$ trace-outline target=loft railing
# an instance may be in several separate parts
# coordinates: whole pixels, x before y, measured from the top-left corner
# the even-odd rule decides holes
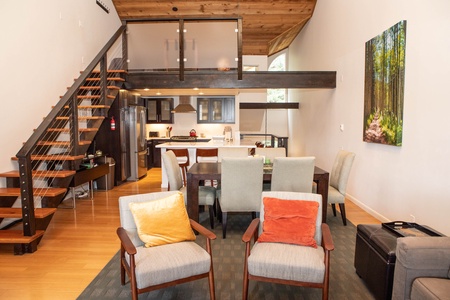
[[[35,201],[41,200],[53,184],[53,180],[48,172],[69,167],[73,170],[75,168],[74,159],[83,157],[86,150],[95,135],[90,123],[95,122],[103,113],[102,108],[107,107],[112,101],[108,95],[108,87],[114,80],[107,81],[109,76],[115,76],[114,71],[127,69],[127,44],[125,30],[127,26],[123,25],[116,32],[82,73],[45,118],[16,155],[19,165],[19,174],[23,222],[23,231],[25,236],[33,236],[36,231],[34,216]],[[39,188],[36,199],[33,194],[33,188]]]

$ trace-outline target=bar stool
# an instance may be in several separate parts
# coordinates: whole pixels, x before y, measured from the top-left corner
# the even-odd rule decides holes
[[[218,160],[218,148],[197,148],[196,151],[196,162],[217,162]],[[211,186],[214,186],[214,183],[212,179],[211,182]]]
[[[177,157],[178,163],[182,171],[183,181],[185,187],[187,183],[187,170],[190,164],[188,148],[184,148],[178,149],[180,148],[173,149],[167,148],[166,151],[173,151],[176,157]],[[185,157],[186,161],[183,161]],[[181,158],[182,160],[179,159]]]

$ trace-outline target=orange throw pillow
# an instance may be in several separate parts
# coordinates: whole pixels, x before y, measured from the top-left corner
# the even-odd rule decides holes
[[[272,242],[294,244],[317,248],[317,244],[314,238],[316,225],[316,219],[319,205],[316,201],[296,200],[284,200],[268,197],[264,197],[264,212],[263,233],[258,237],[258,242]]]

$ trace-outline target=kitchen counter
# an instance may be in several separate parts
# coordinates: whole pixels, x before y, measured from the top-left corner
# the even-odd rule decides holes
[[[196,148],[210,148],[233,147],[238,147],[253,148],[257,147],[253,144],[244,144],[246,143],[241,144],[240,141],[236,142],[217,142],[212,140],[208,142],[169,142],[161,144],[154,146],[161,149],[161,153],[163,153],[169,148],[187,148],[189,153],[189,157],[190,165],[189,167],[193,165],[196,161]],[[162,179],[161,188],[168,188],[168,181],[166,171],[163,163],[161,161],[162,175]]]

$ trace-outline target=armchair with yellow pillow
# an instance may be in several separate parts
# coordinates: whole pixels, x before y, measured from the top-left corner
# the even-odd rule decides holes
[[[330,252],[335,249],[328,224],[322,223],[322,199],[320,194],[292,192],[279,192],[263,192],[259,219],[254,219],[242,237],[242,241],[246,243],[244,270],[243,299],[247,299],[249,291],[249,280],[269,282],[291,285],[318,288],[322,289],[322,299],[328,299],[330,264]],[[251,248],[251,240],[255,242]]]
[[[131,287],[132,299],[137,299],[139,294],[194,280],[208,277],[209,285],[210,299],[215,299],[214,278],[211,248],[211,240],[215,239],[216,235],[188,217],[182,193],[178,191],[169,191],[119,197],[119,206],[121,227],[116,230],[121,242],[121,284],[125,284],[127,274]],[[195,242],[196,236],[192,230],[195,230],[206,237],[206,245],[204,249]]]

